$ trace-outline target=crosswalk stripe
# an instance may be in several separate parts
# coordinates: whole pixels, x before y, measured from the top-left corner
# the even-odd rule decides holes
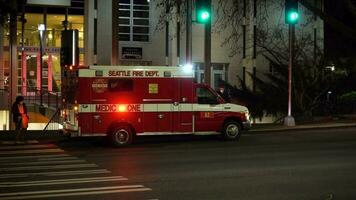
[[[128,180],[128,179],[121,176],[115,176],[113,177],[103,177],[87,178],[67,179],[48,180],[42,181],[33,181],[13,182],[0,182],[0,188],[3,187],[21,187],[25,186],[25,187],[29,186],[54,185],[68,184],[87,183],[104,182],[123,181]]]
[[[122,176],[102,176],[98,177],[83,178],[79,178],[61,179],[47,180],[31,181],[24,181],[6,182],[0,182],[0,185],[13,184],[21,184],[38,183],[48,183],[57,182],[61,182],[65,181],[66,182],[70,181],[85,180],[93,180],[108,179],[125,178]]]
[[[25,173],[7,174],[1,174],[0,177],[1,178],[3,179],[8,178],[27,177],[30,176],[58,176],[75,175],[79,175],[83,174],[87,175],[92,174],[103,174],[112,173],[108,170],[104,169],[97,169],[93,170],[77,170],[67,171],[49,172],[43,172]]]
[[[99,187],[80,188],[74,189],[63,189],[53,190],[39,191],[21,192],[2,193],[1,192],[0,197],[13,196],[27,195],[42,194],[50,194],[59,193],[74,192],[93,191],[107,190],[118,189],[138,188],[146,188],[142,185],[126,185],[122,186],[117,186]]]
[[[0,157],[0,162],[8,162],[9,160],[26,159],[43,158],[59,158],[68,157],[71,155],[65,154],[53,154],[49,155],[36,155],[20,156],[14,156]]]
[[[58,197],[73,196],[92,195],[105,194],[116,193],[135,192],[139,192],[150,191],[153,189],[147,188],[134,188],[130,189],[125,189],[113,190],[95,191],[82,192],[72,193],[67,193],[49,194],[40,195],[24,196],[20,196],[4,197],[0,197],[0,200],[14,200],[21,199],[19,200],[30,199],[36,199],[43,198]]]
[[[0,155],[8,155],[19,154],[23,154],[40,153],[55,153],[62,152],[60,153],[64,152],[64,150],[56,148],[57,149],[43,149],[29,150],[25,150],[9,151],[4,151],[0,152]]]
[[[0,172],[9,171],[29,170],[49,169],[59,169],[76,168],[93,167],[99,167],[95,164],[74,164],[70,165],[63,165],[45,166],[26,166],[20,167],[4,168],[0,168]]]
[[[69,156],[65,157],[60,157],[56,158],[58,157],[50,158],[39,158],[38,161],[47,161],[62,160],[68,160],[75,159],[79,159],[79,158],[72,156]]]
[[[42,161],[26,162],[22,162],[6,163],[0,163],[0,167],[3,166],[22,166],[27,165],[25,166],[34,165],[49,164],[49,165],[69,163],[83,163],[87,161],[83,160],[80,160],[76,159],[74,160],[62,160],[46,161]]]
[[[23,145],[19,146],[21,145],[11,146],[0,146],[0,150],[9,150],[26,149],[33,149],[46,148],[50,148],[57,147],[56,145],[50,144],[39,144],[37,145]]]
[[[9,145],[13,145],[17,143],[14,141],[0,141],[0,144]],[[37,144],[40,142],[36,140],[27,140],[26,143],[29,144]]]

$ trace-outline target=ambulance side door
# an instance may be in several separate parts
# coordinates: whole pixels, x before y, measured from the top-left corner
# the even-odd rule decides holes
[[[191,79],[176,79],[174,83],[175,87],[174,92],[175,90],[174,100],[172,105],[173,121],[173,132],[192,132],[193,130],[193,103],[192,105],[193,99],[193,88],[192,86],[193,84]]]
[[[206,87],[200,86],[196,88],[196,104],[194,104],[194,110],[195,128],[195,132],[216,132],[220,131],[221,125],[223,123],[224,117],[224,113],[222,107],[222,106],[219,102],[218,98],[215,94],[210,91],[208,87]]]
[[[146,79],[143,84],[140,84],[144,86],[141,91],[146,93],[145,94],[142,101],[143,101],[143,128],[144,132],[149,133],[168,133],[172,132],[172,118],[171,105],[174,92],[172,82],[168,79],[162,79],[156,78],[158,79]]]

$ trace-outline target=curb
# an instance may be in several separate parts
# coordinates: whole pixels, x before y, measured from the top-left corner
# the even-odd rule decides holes
[[[306,125],[299,125],[292,127],[281,127],[269,128],[253,129],[253,128],[246,132],[249,133],[253,134],[254,133],[266,133],[273,132],[292,131],[313,130],[321,129],[340,128],[349,128],[356,127],[356,123],[340,123],[336,124],[332,124]]]

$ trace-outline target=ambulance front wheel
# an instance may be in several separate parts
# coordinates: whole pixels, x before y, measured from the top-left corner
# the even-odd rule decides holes
[[[132,131],[130,127],[126,126],[119,126],[114,129],[113,130],[111,134],[111,140],[114,146],[115,146],[119,147],[128,145],[132,143],[133,137]]]
[[[241,132],[241,126],[238,122],[234,121],[227,121],[224,125],[223,131],[223,135],[226,140],[238,140],[240,138]]]

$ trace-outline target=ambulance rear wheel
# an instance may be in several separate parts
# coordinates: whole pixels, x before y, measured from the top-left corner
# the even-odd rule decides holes
[[[126,146],[132,143],[133,136],[132,133],[132,129],[131,131],[130,127],[124,126],[118,126],[120,127],[115,128],[111,134],[111,140],[114,146],[120,147],[122,146]]]
[[[227,121],[224,125],[223,131],[223,135],[226,141],[227,140],[238,140],[240,138],[241,132],[241,126],[238,122],[234,121]]]

